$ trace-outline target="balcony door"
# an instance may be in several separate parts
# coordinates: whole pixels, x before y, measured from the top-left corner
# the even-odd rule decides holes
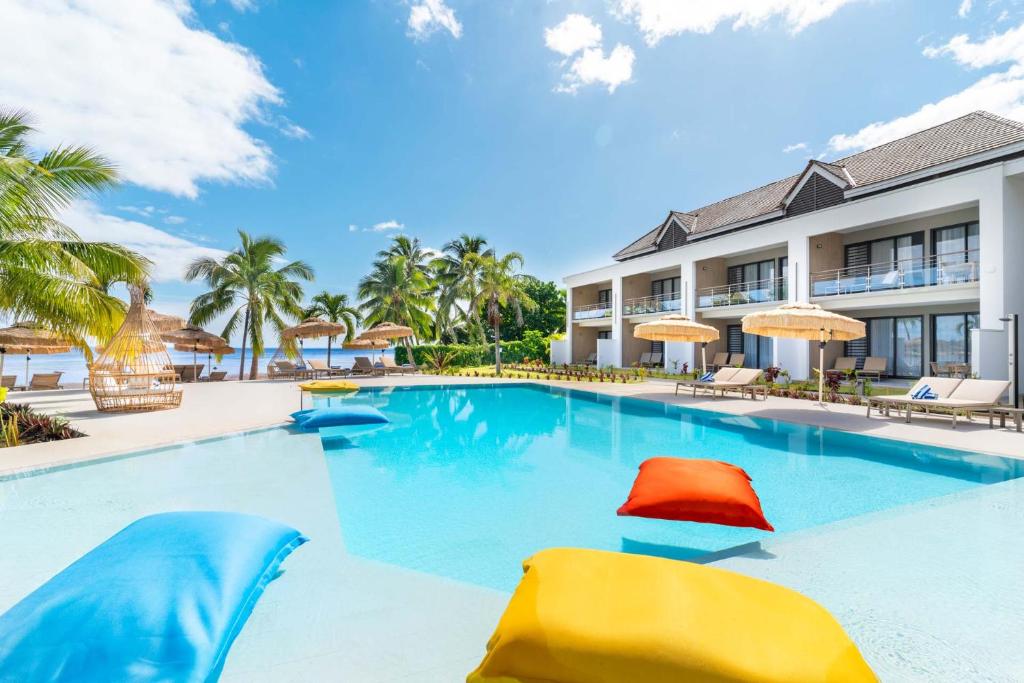
[[[932,252],[936,259],[937,266],[944,267],[977,260],[977,251],[980,245],[979,224],[976,222],[959,225],[937,228],[932,231]]]
[[[971,330],[980,326],[980,317],[978,313],[957,313],[955,314],[939,314],[932,316],[932,360],[940,365],[957,364],[972,364]]]
[[[773,338],[753,334],[743,333],[741,325],[728,325],[727,330],[727,349],[730,355],[740,353],[744,354],[743,366],[747,368],[758,368],[763,369],[771,366],[773,359]]]
[[[856,357],[861,359],[867,356],[887,358],[887,373],[892,376],[906,378],[916,378],[923,375],[923,316],[900,316],[865,319],[867,332],[867,338],[846,342],[845,355]]]

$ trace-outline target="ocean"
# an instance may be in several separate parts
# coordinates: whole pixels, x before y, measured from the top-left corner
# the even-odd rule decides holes
[[[70,353],[32,356],[29,366],[29,372],[33,374],[59,371],[64,373],[60,382],[68,387],[80,384],[87,377],[87,368],[84,354],[77,350]],[[225,356],[219,361],[214,357],[208,360],[206,354],[197,354],[196,362],[204,365],[203,375],[209,373],[211,363],[214,370],[227,370],[229,379],[237,379],[241,354],[237,353]],[[372,352],[331,348],[331,366],[352,367],[355,356],[371,356],[377,358],[382,354],[393,355],[393,349]],[[16,385],[23,385],[25,376],[25,356],[20,354],[6,354],[4,358],[3,375],[17,375]],[[193,362],[193,355],[189,352],[181,352],[169,349],[169,353],[174,364],[189,364]],[[327,360],[327,348],[310,348],[303,351],[303,358]],[[266,365],[277,349],[271,348],[260,358],[259,371],[263,375],[266,371]],[[246,374],[251,360],[251,353],[247,349],[246,360]]]

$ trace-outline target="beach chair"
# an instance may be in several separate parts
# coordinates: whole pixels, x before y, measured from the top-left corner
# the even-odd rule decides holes
[[[289,361],[275,361],[268,364],[267,368],[268,372],[268,378],[273,380],[280,379],[296,379],[297,371],[296,365]]]
[[[327,365],[326,361],[318,359],[311,359],[306,361],[307,364],[314,375],[314,378],[319,377],[346,376],[350,370],[338,368],[332,368]]]
[[[385,374],[383,370],[375,367],[368,357],[364,356],[356,356],[354,359],[354,364],[351,371],[351,375],[361,375],[372,376]]]
[[[728,366],[729,365],[736,368],[743,367],[745,360],[745,353],[734,353],[729,356]]]
[[[731,381],[741,369],[730,367],[723,367],[715,373],[711,381],[705,382],[699,380],[685,380],[676,382],[675,394],[678,395],[680,388],[692,388],[694,398],[698,389],[712,389],[716,384],[720,386],[727,382]]]
[[[713,372],[722,368],[728,364],[729,356],[729,352],[720,352],[715,354],[712,360],[708,365],[708,369]]]
[[[27,390],[31,391],[46,390],[55,390],[64,388],[59,382],[63,372],[53,372],[51,373],[43,373],[33,374]]]
[[[638,366],[641,367],[646,368],[651,366],[651,360],[652,352],[643,352],[638,362]]]
[[[926,385],[930,387],[935,395],[939,398],[948,398],[962,381],[958,378],[927,376],[918,380],[905,394],[867,397],[867,411],[866,415],[869,419],[873,408],[888,418],[891,409],[895,407],[898,415],[908,401],[911,400],[916,392]]]
[[[836,372],[848,373],[855,370],[857,361],[856,357],[838,357],[835,362],[832,370]]]
[[[941,377],[950,376],[949,368],[948,365],[941,365],[936,362],[930,362],[929,364],[930,370],[933,376],[937,377]]]
[[[597,352],[592,352],[584,359],[583,364],[586,365],[597,365]]]
[[[409,364],[404,364],[400,366],[396,364],[392,356],[382,355],[378,363],[379,369],[383,369],[385,374],[405,374],[416,373],[418,369]]]
[[[659,352],[651,352],[651,363],[650,367],[654,368],[663,367],[664,363],[663,354]]]
[[[866,357],[862,369],[854,371],[857,377],[866,377],[879,380],[887,373],[887,358],[883,357]]]
[[[712,390],[712,398],[716,397],[719,391],[724,399],[726,391],[738,391],[742,399],[749,390],[752,399],[756,399],[757,390],[763,387],[763,396],[767,399],[767,385],[756,385],[757,380],[762,376],[763,370],[756,368],[738,368],[732,376],[721,382],[714,382],[704,388]]]
[[[227,371],[211,371],[206,378],[201,378],[200,382],[201,381],[208,382],[214,382],[225,381],[227,375]]]
[[[906,422],[910,424],[912,412],[916,408],[922,408],[926,414],[937,414],[930,411],[936,407],[945,409],[952,418],[952,429],[956,428],[958,415],[963,414],[969,421],[973,419],[973,413],[998,407],[1002,396],[1010,386],[1010,381],[998,380],[963,379],[947,398],[931,399],[910,399],[905,402]],[[936,413],[945,417],[947,413]]]
[[[15,388],[17,377],[16,375],[4,375],[0,377],[0,388],[5,388],[13,390]]]
[[[206,366],[203,364],[175,365],[175,371],[182,383],[198,381],[203,369]]]

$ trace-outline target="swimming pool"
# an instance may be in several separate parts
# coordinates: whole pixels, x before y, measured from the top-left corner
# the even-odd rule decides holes
[[[501,385],[480,387],[408,387],[361,391],[351,397],[316,397],[317,405],[351,402],[374,405],[391,418],[390,425],[368,428],[342,427],[322,430],[321,439],[346,551],[362,557],[488,587],[511,591],[521,575],[521,561],[539,549],[556,546],[577,546],[694,559],[765,539],[769,532],[712,525],[616,517],[616,509],[625,499],[641,461],[655,455],[720,459],[744,468],[751,476],[767,517],[779,535],[1023,475],[1022,461],[894,441],[770,420],[734,416],[641,400],[535,385]]]

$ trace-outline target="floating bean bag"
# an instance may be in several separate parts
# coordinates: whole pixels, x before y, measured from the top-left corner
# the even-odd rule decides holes
[[[725,462],[664,457],[655,457],[642,462],[627,501],[616,511],[619,516],[634,516],[681,521],[701,522],[774,531],[773,527],[764,517],[758,497],[750,484],[750,478],[744,470]]]
[[[374,407],[365,405],[347,405],[303,410],[290,414],[297,426],[305,430],[312,430],[325,427],[389,423],[389,419]]]
[[[61,682],[140,681],[215,681],[219,675],[229,649],[267,584],[278,576],[281,562],[307,539],[296,530],[259,516],[221,512],[176,512],[143,517],[98,546],[0,616],[0,680]]]
[[[360,389],[359,385],[353,382],[342,380],[315,380],[299,384],[300,389],[313,393],[342,392],[356,392]]]
[[[653,557],[591,550],[561,548],[541,551],[524,563],[524,575],[488,643],[482,664],[466,678],[469,683],[848,683],[877,680],[852,641],[824,608],[805,596],[778,585],[712,567]]]

